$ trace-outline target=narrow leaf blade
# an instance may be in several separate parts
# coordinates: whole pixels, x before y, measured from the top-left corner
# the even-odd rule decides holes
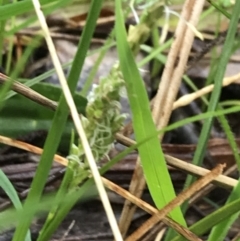
[[[131,109],[133,116],[133,124],[136,140],[139,141],[156,132],[156,128],[153,121],[145,88],[143,81],[139,73],[131,51],[127,41],[127,35],[124,26],[123,15],[121,9],[121,1],[117,0],[115,5],[116,15],[116,31],[117,48],[120,61],[120,66],[125,80]],[[139,152],[145,176],[150,192],[155,203],[158,208],[162,208],[175,197],[175,193],[172,184],[158,138],[156,137],[150,140],[139,147]],[[179,207],[171,211],[170,215],[174,220],[183,225],[186,225],[184,218]]]

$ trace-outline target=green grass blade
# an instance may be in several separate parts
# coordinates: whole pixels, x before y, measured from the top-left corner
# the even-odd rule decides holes
[[[219,223],[225,220],[235,213],[239,212],[240,203],[240,199],[238,199],[233,202],[229,203],[202,219],[190,227],[189,230],[196,234],[196,235],[200,236],[204,234],[208,231],[214,226]],[[182,237],[179,236],[175,238],[171,241],[184,241],[186,240]],[[218,241],[218,236],[217,238],[213,241]]]
[[[28,18],[24,21],[18,25],[14,26],[11,28],[5,31],[5,33],[4,37],[8,37],[13,35],[22,29],[29,27],[29,25],[34,24],[37,20],[37,16],[35,15],[33,16],[28,16]],[[46,16],[50,14],[55,10],[61,8],[59,7],[63,7],[67,4],[71,4],[71,1],[64,0],[54,2],[51,6],[47,6],[47,8],[44,8],[43,11],[45,15]]]
[[[26,80],[25,80],[24,84],[29,87],[33,86],[38,83],[49,77],[56,72],[55,69],[52,69],[32,79]],[[90,56],[99,52],[100,51],[107,49],[114,46],[116,44],[112,43],[114,44],[107,45],[102,47],[97,50],[89,51],[87,55],[88,56]],[[6,96],[5,99],[5,100],[10,98],[16,95],[17,93],[13,91],[9,91]],[[72,66],[73,61],[70,61],[62,65],[62,67],[64,70],[71,66]]]
[[[238,1],[234,9],[235,13],[233,13],[230,23],[227,36],[226,35],[226,40],[223,47],[221,58],[217,67],[216,75],[215,76],[214,87],[209,103],[208,108],[208,112],[214,111],[217,107],[222,87],[222,81],[224,77],[226,67],[230,57],[231,53],[231,47],[228,47],[233,45],[237,28],[239,12],[240,8],[240,1]],[[210,130],[212,126],[213,118],[210,118],[205,120],[194,156],[193,160],[193,164],[197,165],[201,165],[205,154],[207,143],[209,136]],[[188,186],[196,179],[191,176],[188,176],[187,180],[185,185]],[[184,204],[184,209],[186,209],[186,207]]]
[[[65,199],[66,201],[63,203],[61,205],[54,217],[47,227],[45,227],[44,233],[41,233],[41,235],[39,239],[36,241],[45,241],[50,239],[53,233],[61,223],[66,215],[67,215],[74,205],[85,193],[89,192],[94,185],[94,181],[93,179],[89,179],[78,191],[68,195]]]
[[[20,200],[14,187],[2,170],[0,170],[0,186],[8,196],[16,209],[18,211],[22,210],[22,205]],[[31,239],[30,232],[28,229],[27,235],[25,240],[28,241],[32,240]]]
[[[240,213],[240,211],[238,211],[228,218],[221,222],[212,229],[210,234],[209,237],[209,241],[219,241],[224,240],[231,226],[238,217]],[[234,154],[235,159],[238,167],[238,172],[240,169],[240,160],[238,152],[238,148],[230,129],[231,128],[228,128],[229,130],[227,134],[227,137]],[[230,203],[234,201],[238,198],[240,198],[240,178],[238,182],[238,183],[231,193],[227,200],[225,205]],[[231,22],[238,22],[239,16],[240,6],[240,2],[238,1],[235,5],[234,9],[232,13],[232,16],[230,24],[230,28],[234,26],[231,26]],[[224,119],[224,117],[220,117],[221,122],[225,130],[228,125]],[[228,45],[231,46],[233,45]]]
[[[72,168],[67,167],[62,181],[58,191],[56,194],[55,198],[56,202],[60,200],[66,200],[67,197],[66,196],[69,183],[73,180],[71,179],[74,178],[73,171],[70,169]],[[54,219],[54,217],[58,211],[59,207],[61,204],[61,203],[58,205],[54,205],[48,214],[48,216],[39,234],[37,241],[43,240],[48,240],[50,237],[47,239],[45,238],[49,226]],[[44,236],[43,238],[41,237]],[[51,228],[50,230],[52,230]],[[51,233],[50,234],[51,236]]]
[[[57,109],[48,135],[44,146],[44,150],[42,155],[36,172],[35,177],[31,185],[30,191],[25,203],[22,217],[23,217],[16,230],[14,234],[13,241],[21,241],[25,238],[27,231],[32,219],[34,212],[31,212],[26,215],[23,213],[27,212],[28,208],[39,201],[49,172],[52,165],[53,157],[57,150],[67,119],[69,113],[67,104],[63,95],[62,95]],[[79,43],[77,51],[68,79],[69,86],[71,93],[74,93],[83,65],[90,43],[98,16],[99,16],[102,1],[92,1],[86,24],[82,34],[82,37]]]
[[[226,236],[228,231],[233,223],[238,217],[240,213],[240,211],[235,213],[234,214],[217,225],[212,229],[208,240],[211,241],[219,241],[223,240]],[[240,169],[240,157],[238,153],[238,147],[233,134],[231,131],[230,127],[225,117],[226,116],[219,116],[218,118],[223,128],[228,140],[230,146],[233,152],[234,157],[238,167],[238,172]],[[228,204],[234,201],[238,198],[240,198],[240,178],[238,182],[238,183],[232,191],[226,202],[226,204]],[[219,109],[221,110],[220,106]]]
[[[109,37],[104,44],[104,46],[109,46],[109,48],[104,48],[101,50],[97,59],[95,62],[95,63],[89,74],[81,91],[80,92],[81,95],[85,97],[87,96],[89,91],[90,91],[95,76],[101,63],[110,47],[113,41],[111,35],[112,37],[112,32]]]
[[[31,0],[27,0],[23,1],[19,1],[16,3],[10,3],[0,7],[0,21],[5,20],[7,20],[13,16],[20,15],[18,14],[23,14],[29,11],[33,10],[33,5]],[[40,0],[41,5],[48,4],[58,1],[56,0]]]
[[[240,211],[236,212],[232,216],[227,219],[226,219],[214,227],[213,228],[209,236],[209,241],[219,241],[223,240],[226,236],[228,231],[233,223],[238,217],[240,213]],[[224,130],[229,129],[227,134],[226,135],[232,150],[238,167],[238,171],[240,171],[240,158],[238,152],[238,147],[236,142],[235,142],[233,134],[232,134],[229,126],[224,116],[220,116],[221,124],[225,125]],[[228,204],[234,201],[239,198],[240,198],[240,180],[239,178],[238,183],[232,191],[226,202],[226,204]]]
[[[5,28],[6,20],[2,20],[1,22],[0,20],[0,34],[1,32],[0,39],[0,49],[2,50],[4,47],[4,38]],[[8,3],[7,2],[6,0],[5,0],[0,0],[0,6],[2,6]],[[1,51],[0,56],[0,66],[2,66],[2,63],[3,51]]]
[[[141,77],[138,70],[131,51],[127,41],[126,31],[124,25],[123,15],[121,9],[121,1],[115,1],[116,21],[115,29],[117,44],[117,48],[120,61],[120,66],[125,80],[131,109],[133,116],[133,125],[136,138],[137,141],[144,139],[147,136],[156,132],[156,128],[153,121],[145,88]],[[159,139],[155,137],[142,145],[139,149],[139,152],[146,180],[153,199],[158,208],[162,208],[175,197],[175,193],[171,181],[160,144]],[[184,218],[179,207],[171,211],[170,215],[175,221],[183,225],[186,225]]]
[[[0,131],[1,135],[9,136],[10,137],[15,138],[19,136],[25,135],[33,131],[40,130],[44,130],[48,131],[52,124],[52,120],[54,115],[54,111],[47,108],[36,103],[21,95],[16,95],[9,99],[4,102],[4,106],[0,113]],[[32,89],[42,95],[52,100],[58,101],[62,93],[62,89],[58,86],[45,83],[40,83],[35,85]],[[59,147],[62,151],[68,151],[68,147],[71,134],[71,130],[74,126],[71,119],[68,118],[61,140]],[[75,92],[74,99],[79,113],[84,114],[87,103],[87,100]]]
[[[238,153],[237,145],[234,139],[233,133],[232,133],[225,117],[221,115],[218,116],[219,121],[220,121],[225,133],[226,133],[227,138],[233,152],[233,154],[238,165],[238,169],[240,166],[240,159]],[[188,82],[187,83],[194,91],[198,90],[193,84],[187,76],[183,76],[184,80]],[[233,192],[233,196],[235,196],[235,198],[239,197],[238,193],[240,193],[239,187],[236,187],[234,191]],[[205,96],[202,96],[201,98],[206,105],[208,105],[208,101],[207,101]],[[166,128],[165,129],[165,130],[169,130],[173,128],[177,128],[173,126],[176,124],[173,124]],[[224,225],[226,231],[227,229],[228,231],[228,227],[230,227],[230,224],[226,225]],[[176,125],[180,125],[183,126],[184,124],[180,122],[177,122]],[[229,104],[235,105],[240,103],[230,102]],[[186,121],[190,123],[189,120],[190,119],[185,119]],[[232,220],[235,220],[234,216],[233,218],[232,216]],[[216,236],[212,239],[215,240]],[[147,58],[149,58],[150,55],[146,57]],[[236,199],[232,199],[231,201],[235,200]],[[222,231],[225,229],[221,229]],[[234,215],[237,216],[237,215],[238,214]],[[227,203],[229,203],[228,201]],[[224,234],[223,236],[225,236]]]
[[[211,241],[219,241],[224,240],[228,232],[228,231],[233,223],[238,217],[240,213],[239,209],[238,211],[234,213],[230,216],[221,222],[212,229],[208,240]],[[234,201],[238,198],[240,198],[240,180],[239,178],[238,183],[232,191],[226,203],[224,204],[226,205]]]
[[[0,232],[8,230],[14,226],[21,221],[22,217],[22,212],[16,211],[16,209],[14,208],[9,208],[0,212]],[[51,194],[47,194],[42,197],[40,202],[35,204],[27,210],[29,213],[34,211],[37,210],[37,216],[42,218],[45,213],[50,210],[51,207],[58,205],[63,200],[59,200],[56,203],[53,195],[51,192]]]
[[[211,116],[219,116],[228,113],[232,113],[240,110],[240,107],[236,108],[234,107],[223,111],[219,111],[210,113],[206,113],[183,120],[179,122],[173,124],[167,127],[162,130],[157,132],[153,135],[146,138],[138,142],[137,144],[133,145],[120,153],[110,161],[101,168],[100,170],[101,176],[114,165],[119,161],[123,159],[123,158],[141,145],[146,142],[150,139],[157,136],[165,131],[169,131],[184,125],[191,122],[196,121],[202,120]],[[64,203],[58,211],[54,219],[56,219],[55,222],[51,222],[47,229],[44,233],[43,240],[48,240],[49,235],[48,232],[53,233],[47,230],[55,230],[62,221],[67,213],[68,213],[73,206],[86,192],[93,187],[94,183],[92,179],[90,179],[81,187],[77,193],[71,194],[67,199],[68,201]],[[17,213],[11,213],[4,216],[1,213],[0,218],[0,222],[8,217],[8,221],[9,222],[5,223],[7,227],[11,223],[11,217],[16,217]],[[60,199],[56,204],[56,198],[54,203],[44,204],[43,205],[49,207],[60,204]]]
[[[38,36],[33,39],[31,45],[30,43],[26,49],[25,49],[23,54],[16,65],[11,75],[12,79],[14,79],[22,70],[28,59],[30,55],[36,47],[36,44],[39,42],[37,41],[41,38]],[[1,89],[0,94],[0,108],[2,107],[3,101],[4,100],[7,93],[12,84],[12,81],[8,81],[10,82],[6,82]],[[12,53],[10,50],[9,53]]]
[[[215,2],[217,1],[209,0],[207,1],[213,6],[226,17],[230,19],[231,18],[231,14],[228,13],[224,8],[220,6],[216,3]]]

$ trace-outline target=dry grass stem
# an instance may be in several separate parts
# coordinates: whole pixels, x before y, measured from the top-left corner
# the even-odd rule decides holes
[[[203,188],[198,192],[193,195],[194,196],[189,199],[189,204],[191,205],[196,202],[204,196],[205,196],[216,187],[215,186],[214,184],[209,184]],[[235,164],[232,166],[226,170],[225,170],[223,174],[224,174],[223,177],[225,177],[231,174],[237,170],[237,165]],[[236,182],[235,186],[238,183]],[[237,181],[238,180],[234,180],[236,181]]]
[[[141,166],[141,162],[139,157],[138,156],[136,163],[136,164],[131,181],[129,187],[129,192],[133,194],[139,199],[142,195],[144,188],[145,190],[146,183],[144,177],[143,170]],[[134,214],[136,209],[136,205],[135,205],[127,199],[124,203],[123,209],[119,220],[119,228],[123,237],[125,237],[129,227],[132,221],[132,218]]]
[[[185,70],[185,68],[192,45],[194,38],[194,32],[186,26],[186,21],[191,25],[195,27],[197,23],[203,7],[205,1],[203,0],[198,1],[186,0],[179,21],[175,34],[175,39],[173,43],[169,52],[167,60],[160,83],[158,93],[157,93],[153,107],[153,117],[158,129],[164,128],[168,123],[172,111],[172,107],[179,89],[182,80],[182,76]]]
[[[106,187],[111,190],[115,192],[123,197],[133,203],[137,206],[144,210],[150,214],[153,214],[151,215],[158,213],[158,209],[155,208],[150,205],[142,200],[134,196],[134,195],[120,187],[114,183],[102,177],[103,182]],[[162,220],[165,224],[171,227],[177,231],[179,233],[189,240],[194,241],[202,241],[197,236],[186,228],[180,225],[171,219],[167,217],[164,217]]]
[[[162,240],[164,235],[166,231],[166,228],[164,228],[160,231],[159,231],[154,241],[161,241]]]
[[[240,233],[239,231],[231,241],[239,241],[240,239]]]
[[[204,176],[197,181],[193,183],[190,187],[183,191],[175,198],[170,202],[162,209],[157,212],[159,213],[157,213],[150,218],[142,225],[132,234],[124,241],[138,240],[150,229],[155,225],[164,217],[175,208],[180,205],[188,199],[195,193],[208,184],[218,176],[221,174],[225,165],[219,164],[219,165],[214,168],[214,169]]]
[[[41,155],[43,151],[44,150],[40,148],[24,142],[16,140],[3,136],[0,135],[0,143],[11,146],[36,154]],[[65,158],[58,155],[54,155],[54,160],[60,164],[66,166],[68,165],[68,160]]]
[[[11,88],[15,91],[34,101],[51,109],[55,111],[57,107],[57,103],[39,94],[33,90],[17,81],[14,81]],[[178,159],[166,155],[168,164],[177,168],[182,169],[190,173],[199,175],[203,175],[205,169],[203,168],[197,167],[190,164],[182,161]],[[17,147],[37,154],[41,155],[42,150],[37,147],[29,145],[29,144],[15,140],[2,136],[1,137],[1,142],[5,144]],[[129,146],[136,144],[133,140],[118,133],[116,136],[117,139],[126,145]],[[224,85],[232,83],[240,78],[240,74],[238,74],[224,79]],[[227,183],[228,187],[235,186],[236,180],[226,177],[228,181],[219,182],[218,184]],[[201,89],[198,93],[205,94],[213,88],[212,85]],[[10,81],[9,77],[5,76],[4,74],[0,73],[0,82],[3,83],[7,81]],[[56,155],[54,159],[62,165],[66,165],[62,157]],[[131,187],[131,192],[136,192],[139,188],[139,193],[141,191],[139,187],[135,185]],[[136,179],[142,175],[142,170],[140,169],[133,175],[136,175]],[[181,106],[178,104],[182,98],[174,103],[174,108]],[[199,94],[195,95],[196,92],[190,95],[192,97],[194,94],[196,98],[202,95]],[[144,188],[144,184],[140,183],[136,185]],[[189,98],[186,104],[190,103],[193,99]],[[183,98],[187,98],[188,95],[183,97]]]
[[[186,171],[188,173],[193,174],[199,176],[203,176],[205,175],[210,171],[204,168],[200,167],[199,167],[168,155],[165,155],[168,164],[173,167]],[[16,140],[3,136],[0,135],[0,143],[11,146],[34,153],[40,155],[42,154],[43,150],[43,149],[24,142]],[[231,189],[235,187],[238,181],[232,178],[228,177],[224,175],[219,175],[214,181],[216,184],[222,187],[229,189]],[[65,158],[61,156],[56,154],[54,157],[54,161],[55,161],[62,165],[67,166],[69,161]],[[233,169],[231,172],[232,173]]]
[[[150,230],[149,231],[141,240],[142,241],[157,240],[157,236],[159,241],[160,239],[161,241],[160,237],[162,233],[163,236],[164,234],[167,229],[166,225],[162,222],[159,222],[158,224],[154,226],[155,227]]]
[[[20,94],[37,103],[50,109],[55,111],[57,107],[58,103],[42,95],[23,84],[18,81],[12,79],[0,72],[0,84],[3,84],[9,81],[12,81],[11,90],[12,90]],[[174,102],[172,110],[174,110],[180,107],[185,106],[189,104],[196,99],[209,93],[213,91],[214,85],[212,84],[210,85],[205,87],[194,92],[190,94],[184,95]],[[222,84],[223,86],[227,86],[235,82],[240,80],[240,73],[237,74],[229,77],[225,77],[223,80]]]
[[[185,95],[181,97],[176,101],[175,101],[173,106],[173,110],[178,108],[182,106],[185,106],[189,104],[196,99],[206,94],[211,92],[213,90],[214,86],[213,84],[210,85],[205,87],[193,93]],[[240,73],[237,74],[232,76],[224,78],[223,81],[222,85],[225,86],[229,85],[234,82],[238,81],[240,78]]]
[[[48,108],[52,110],[56,110],[58,103],[49,99],[35,91],[21,83],[17,81],[13,80],[7,76],[0,72],[0,84],[3,84],[7,82],[12,82],[11,89],[16,92],[30,99],[35,102]]]
[[[192,164],[182,160],[176,158],[165,154],[165,156],[167,164],[173,167],[186,172],[193,175],[202,176],[206,175],[206,174],[210,171],[206,169]],[[224,175],[219,175],[214,182],[215,183],[220,186],[224,188],[230,189],[234,187],[239,182],[235,179],[228,177]],[[136,143],[135,141],[118,133],[116,136],[117,140],[118,140],[122,143],[127,146],[135,145]],[[230,169],[226,171],[226,175],[228,175],[236,170],[236,166],[235,166],[230,168]]]
[[[64,233],[62,237],[59,241],[63,241],[66,240],[66,236],[67,237],[69,233],[72,229],[75,224],[75,220],[73,220],[70,224],[68,228]]]
[[[181,160],[168,155],[165,155],[166,160],[169,165],[178,169],[182,171],[186,171],[187,173],[192,174],[198,176],[203,176],[205,175],[210,171],[206,169],[189,163],[185,162]],[[228,189],[232,188],[236,186],[238,182],[238,180],[228,177],[224,175],[220,175],[213,181],[219,186]]]
[[[74,102],[65,77],[61,64],[57,55],[56,50],[51,37],[45,18],[38,0],[32,0],[33,4],[41,26],[51,57],[59,79],[60,83],[62,87],[65,98],[70,110],[74,124],[76,128],[78,134],[82,142],[85,153],[87,159],[94,179],[102,202],[111,228],[114,236],[117,241],[121,241],[123,240],[116,221],[114,214],[107,195],[106,191],[101,180],[101,177],[99,173],[98,168],[93,155],[86,136],[76,107]]]

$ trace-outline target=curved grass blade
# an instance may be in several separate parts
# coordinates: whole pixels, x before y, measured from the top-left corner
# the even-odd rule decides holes
[[[8,196],[16,209],[18,211],[22,210],[22,205],[20,200],[14,187],[5,174],[1,169],[0,172],[0,186]],[[25,241],[31,241],[30,231],[28,229],[27,235],[25,239]]]
[[[179,122],[175,123],[160,131],[156,132],[153,136],[149,136],[121,152],[115,157],[100,169],[101,176],[114,165],[119,161],[138,147],[150,139],[159,135],[159,133],[163,133],[164,131],[168,131],[179,127],[191,122],[196,121],[202,120],[211,116],[219,116],[224,114],[229,113],[235,112],[240,110],[240,106],[236,109],[235,107],[227,110],[214,112],[210,113],[206,113],[196,116],[185,119]],[[43,240],[48,240],[53,230],[55,230],[62,221],[66,215],[77,201],[78,199],[83,197],[86,192],[93,187],[94,183],[93,179],[89,179],[75,194],[71,194],[71,197],[69,197],[67,202],[59,209],[55,217],[54,216],[55,221],[50,223],[46,230],[45,229]],[[3,217],[1,214],[0,219],[0,223],[7,217],[9,222],[5,224],[7,225],[11,220],[9,213]],[[43,203],[45,207],[48,206],[50,207],[53,204],[51,200],[51,205]],[[16,213],[12,213],[12,217],[16,217]],[[60,199],[59,201],[53,205],[57,205],[60,203]]]
[[[213,92],[211,96],[210,103],[209,101],[208,111],[212,111],[216,109],[218,104],[219,97],[221,92],[222,85],[222,81],[228,61],[230,57],[232,50],[231,46],[233,46],[237,29],[239,17],[240,7],[240,0],[235,5],[230,22],[229,28],[223,48],[221,58],[218,65],[215,77],[215,84]],[[195,154],[193,160],[193,164],[201,165],[204,155],[206,148],[206,144],[209,137],[210,130],[212,125],[213,118],[210,118],[205,121],[199,140]],[[238,217],[239,213],[238,211],[237,213],[220,223],[215,227],[213,229],[209,237],[209,241],[218,241],[223,240],[226,235],[228,230],[233,222]],[[228,203],[235,200],[239,197],[240,184],[238,184],[234,189],[231,194],[227,202]],[[233,142],[232,137],[228,132],[228,138],[231,146],[234,150],[236,148]],[[195,178],[188,176],[188,177],[186,182],[188,186]],[[226,131],[226,124],[222,117],[221,121],[224,125]],[[239,159],[237,156],[237,160]]]
[[[239,198],[234,201],[228,204],[227,204],[214,212],[202,219],[190,227],[189,230],[196,234],[196,235],[200,236],[204,234],[214,226],[219,223],[222,222],[223,222],[232,215],[238,212],[239,210],[240,203],[240,199]],[[186,240],[182,237],[179,236],[175,238],[171,241],[184,241]],[[213,240],[216,241],[218,241],[218,239]]]
[[[133,125],[136,138],[137,141],[141,140],[157,131],[153,121],[145,88],[141,77],[138,70],[131,51],[127,41],[126,31],[124,25],[123,15],[121,9],[121,1],[117,0],[115,3],[116,19],[115,31],[116,35],[118,53],[120,61],[120,66],[125,80],[131,109],[133,116]],[[175,197],[175,193],[171,181],[158,138],[156,137],[150,140],[139,147],[139,152],[145,176],[150,192],[155,203],[158,208],[162,208]],[[178,207],[169,214],[172,219],[185,226],[186,224],[183,216],[179,207]]]
[[[210,112],[216,110],[218,103],[222,87],[222,82],[225,72],[226,67],[231,54],[231,47],[228,46],[233,46],[234,41],[235,37],[235,33],[236,33],[240,9],[240,2],[239,0],[236,4],[234,9],[235,13],[233,12],[225,42],[223,48],[221,58],[218,65],[214,79],[214,88],[212,93],[211,96],[208,107],[208,112]],[[205,154],[207,143],[212,125],[213,119],[214,118],[210,118],[205,121],[201,132],[196,150],[194,156],[193,160],[193,164],[199,165],[199,167],[202,163]],[[189,186],[194,180],[194,178],[190,176],[188,176],[186,181],[185,186]],[[186,205],[184,205],[184,210],[186,209]]]
[[[37,204],[41,197],[44,186],[47,179],[48,174],[52,165],[53,157],[56,152],[58,146],[63,132],[64,131],[67,119],[69,113],[67,104],[65,99],[63,95],[60,98],[58,107],[55,113],[49,133],[45,142],[43,154],[42,155],[36,172],[35,177],[31,185],[30,191],[24,205],[22,217],[21,221],[18,226],[14,234],[13,241],[22,241],[26,234],[28,228],[34,215],[34,210],[29,213],[27,208]],[[68,78],[69,87],[72,94],[73,94],[78,82],[79,76],[82,69],[86,54],[89,48],[91,39],[95,28],[96,22],[100,12],[101,6],[102,1],[92,1],[86,24],[83,31],[81,40],[79,42],[77,51]],[[54,230],[50,230],[50,237]],[[29,215],[25,215],[26,212]]]
[[[24,1],[17,1],[19,2],[12,4],[14,3],[7,4],[3,6],[0,7],[0,21],[9,19],[10,17],[25,13],[29,11],[33,10],[32,0],[26,0]],[[42,5],[44,4],[48,4],[58,1],[56,0],[40,0],[40,2]]]
[[[238,217],[240,213],[240,211],[238,211],[228,218],[221,222],[213,228],[209,236],[209,241],[219,241],[224,240],[225,236],[226,236],[228,231],[233,223]],[[235,4],[230,23],[229,30],[229,36],[231,32],[233,36],[236,31],[236,30],[240,14],[240,1],[239,1],[235,3]],[[240,178],[238,182],[238,183],[231,193],[227,200],[226,204],[228,204],[234,201],[238,198],[240,197]],[[238,168],[238,172],[240,170],[240,166],[238,153],[237,146],[234,142],[234,140],[231,141],[230,144],[231,145],[233,150],[235,149],[235,157],[237,164]],[[231,40],[227,37],[226,41],[226,46],[234,46],[230,44],[232,43],[227,42]],[[228,131],[231,132],[231,130]]]

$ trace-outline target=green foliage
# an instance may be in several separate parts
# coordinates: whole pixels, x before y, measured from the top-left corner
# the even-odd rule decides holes
[[[233,46],[235,38],[235,34],[237,30],[237,26],[239,17],[240,5],[240,1],[235,6],[231,19],[226,40],[224,44],[222,53],[221,58],[218,65],[214,79],[214,84],[215,83],[213,92],[211,96],[210,101],[208,108],[208,111],[211,111],[217,108],[220,92],[221,92],[222,84],[221,84],[227,64],[231,54],[231,48],[228,46]],[[197,147],[196,151],[194,155],[193,163],[198,164],[196,165],[201,165],[206,148],[206,144],[209,137],[210,129],[212,125],[212,118],[209,118],[204,124]],[[224,239],[230,226],[235,220],[238,217],[239,213],[235,213],[233,216],[226,219],[215,227],[212,230],[209,237],[209,241],[214,241],[218,240],[219,241]],[[234,138],[228,125],[226,122],[225,118],[221,117],[220,120],[222,124],[227,136],[231,147],[236,158],[237,163],[239,164],[239,158],[238,154],[236,150],[237,146],[234,140]],[[239,191],[240,185],[238,184],[234,189],[231,194],[227,202],[229,203],[235,200],[239,197]],[[189,176],[186,182],[188,186],[194,178]]]
[[[140,75],[133,57],[130,47],[127,42],[127,39],[121,7],[120,1],[116,1],[115,7],[116,15],[116,24],[115,28],[118,52],[120,61],[120,66],[124,79],[126,82],[126,86],[131,109],[133,116],[133,124],[136,140],[138,141],[156,132],[156,128],[153,121],[145,88],[144,89],[143,81]],[[156,136],[138,148],[145,176],[150,192],[155,203],[158,208],[162,208],[164,206],[175,197],[174,191],[167,168],[161,148],[158,138]],[[169,214],[173,219],[183,225],[186,225],[183,217],[180,208],[176,208]]]
[[[1,169],[0,171],[0,186],[5,192],[6,193],[13,204],[17,211],[18,212],[22,210],[22,205],[20,200],[14,187],[10,181]],[[25,241],[31,241],[31,238],[30,231],[28,231],[26,236]]]
[[[9,99],[4,102],[4,106],[1,111],[0,120],[0,133],[7,136],[16,137],[26,134],[32,131],[39,130],[49,130],[54,115],[53,111],[34,102],[21,95],[16,95]],[[38,83],[31,88],[49,99],[57,101],[61,94],[61,88],[55,85],[48,84],[44,83]],[[71,130],[73,126],[72,120],[69,118],[65,129],[63,137],[61,141],[61,148],[66,151],[69,149],[65,147],[69,144]],[[87,100],[78,94],[76,93],[74,97],[75,102],[77,105],[79,113],[85,113],[86,103],[87,105]]]
[[[41,197],[44,186],[53,161],[53,157],[56,152],[63,132],[65,128],[66,123],[68,116],[68,107],[65,99],[63,95],[60,98],[58,107],[53,118],[52,124],[44,146],[44,150],[39,163],[33,182],[32,182],[29,194],[24,205],[21,222],[18,225],[13,238],[14,241],[19,241],[24,239],[26,235],[29,226],[34,215],[35,211],[27,212],[28,208],[38,203]],[[81,40],[79,42],[78,47],[70,72],[68,79],[68,82],[71,93],[73,94],[77,84],[79,77],[90,43],[95,27],[96,21],[100,12],[101,6],[101,1],[99,0],[98,2],[92,1],[89,13],[85,27],[83,31]],[[56,225],[51,229],[46,233],[45,232],[44,240],[48,240],[55,229]],[[45,239],[46,235],[48,237]]]
[[[224,77],[225,71],[231,52],[231,48],[228,47],[233,45],[237,26],[238,15],[236,13],[235,17],[234,14],[231,20],[231,24],[229,28],[228,33],[223,49],[220,61],[219,62],[215,77],[214,78],[214,89],[211,96],[207,111],[210,112],[210,111],[214,111],[217,107],[222,87],[222,81]],[[213,118],[208,118],[204,123],[198,143],[197,148],[194,155],[193,162],[193,163],[197,165],[201,165],[205,154],[207,143],[208,137],[209,139],[210,130],[212,126]],[[192,183],[193,179],[191,176],[188,176],[186,183],[186,186],[188,186]]]
[[[239,111],[239,106],[216,111],[223,73],[227,63],[233,41],[234,28],[233,24],[229,29],[229,37],[226,42],[217,73],[215,77],[216,87],[212,95],[207,113],[185,119],[169,126],[157,132],[152,119],[146,92],[133,56],[141,49],[150,53],[138,66],[148,62],[154,58],[155,63],[154,70],[158,67],[156,63],[165,61],[166,57],[158,53],[171,45],[172,39],[158,47],[156,42],[153,50],[147,46],[140,46],[156,29],[156,24],[164,9],[163,1],[131,1],[130,5],[137,4],[145,4],[146,10],[140,19],[140,23],[134,27],[130,27],[128,37],[125,32],[120,0],[116,4],[116,24],[115,29],[120,62],[120,66],[115,67],[107,77],[103,78],[98,87],[94,89],[88,101],[75,92],[75,88],[90,42],[101,6],[102,1],[92,1],[89,15],[68,80],[79,112],[86,114],[82,119],[94,156],[97,161],[107,154],[114,140],[115,133],[121,128],[124,118],[120,113],[120,89],[126,86],[133,116],[133,125],[137,144],[127,149],[111,160],[99,171],[103,173],[118,161],[134,149],[138,148],[147,183],[156,206],[161,208],[174,198],[175,194],[158,139],[158,134],[174,129],[196,120],[206,119],[194,159],[194,163],[200,164],[205,150],[213,117]],[[61,88],[47,84],[35,84],[54,71],[51,71],[42,76],[25,82],[27,86],[34,85],[33,89],[47,97],[56,101],[60,100],[58,108],[55,114],[51,111],[29,100],[10,91],[6,95],[1,93],[0,99],[5,101],[0,117],[0,130],[1,134],[14,137],[35,130],[41,129],[50,130],[36,175],[31,186],[31,190],[23,208],[12,185],[4,174],[0,171],[0,185],[9,196],[17,210],[9,212],[9,219],[17,217],[18,226],[13,240],[30,240],[28,229],[35,212],[41,209],[43,204],[39,200],[43,198],[42,191],[52,163],[53,157],[61,141],[61,147],[68,146],[70,131],[73,127],[65,100],[61,94]],[[44,202],[50,210],[48,217],[38,237],[38,241],[48,240],[72,207],[94,184],[92,178],[88,179],[89,169],[80,141],[77,145],[72,144],[70,153],[68,157],[69,163],[58,193],[48,202]],[[226,235],[228,229],[239,214],[239,183],[232,192],[225,206],[193,225],[190,230],[201,236],[219,222],[217,226],[212,229],[209,240],[222,240]],[[21,24],[14,26],[9,30],[3,33],[7,19],[20,14],[33,12],[32,0],[26,0],[11,4],[0,6],[0,30],[2,34],[0,38],[0,46],[3,46],[3,38],[36,21],[36,16],[32,16]],[[61,6],[68,5],[71,1],[66,0],[56,1],[50,1],[42,0],[43,10],[46,15]],[[221,118],[222,123],[231,146],[236,160],[239,158],[233,135],[225,119]],[[114,44],[109,40],[89,78],[89,80],[82,93],[86,96],[98,65],[101,61],[105,50]],[[209,1],[228,17],[232,16],[223,8],[231,6],[231,0]],[[186,226],[184,218],[179,207],[168,215],[178,222]],[[18,64],[13,75],[17,76],[30,54],[29,51],[22,62]],[[4,221],[7,212],[0,215],[0,224]],[[236,3],[235,10],[239,12],[239,3]],[[232,14],[236,24],[238,15]],[[184,239],[181,237],[176,237],[174,241]]]
[[[225,205],[214,212],[210,214],[196,223],[192,225],[189,229],[191,231],[200,236],[201,235],[205,234],[207,231],[211,230],[212,227],[221,222],[227,221],[230,216],[235,214],[239,212],[240,199],[239,198],[234,201]],[[179,236],[175,238],[171,241],[184,241],[186,240],[182,237]],[[217,235],[215,241],[219,240]],[[219,236],[221,241],[222,237],[220,236]],[[219,235],[221,235],[220,232]]]
[[[33,5],[31,0],[26,0],[24,1],[20,1],[13,4],[7,4],[0,7],[0,21],[9,19],[10,18],[13,16],[16,16],[33,10]],[[41,5],[46,9],[46,6],[51,7],[51,4],[57,1],[55,0],[40,0]],[[64,0],[65,2],[67,1],[65,0]]]
[[[234,0],[221,0],[217,1],[220,2],[218,3],[224,7],[229,7],[234,5],[236,1]]]

